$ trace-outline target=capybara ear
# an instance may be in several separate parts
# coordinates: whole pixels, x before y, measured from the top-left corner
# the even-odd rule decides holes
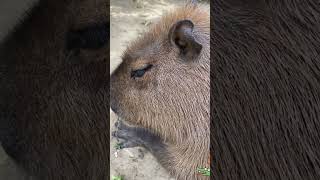
[[[202,45],[198,42],[197,42],[193,32],[194,26],[193,22],[190,20],[181,20],[172,25],[172,26],[169,32],[169,38],[171,43],[179,48],[180,52],[181,55],[188,59],[195,59],[200,53],[202,49]]]

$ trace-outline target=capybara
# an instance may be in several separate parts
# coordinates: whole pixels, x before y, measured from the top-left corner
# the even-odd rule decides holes
[[[210,131],[209,127],[210,121],[210,21],[208,6],[199,4],[195,2],[189,2],[162,17],[159,21],[155,22],[146,33],[129,45],[123,56],[123,61],[111,76],[110,91],[110,99],[111,107],[117,115],[127,123],[120,121],[116,125],[119,129],[112,134],[123,140],[122,144],[123,148],[139,146],[145,146],[176,179],[209,179],[209,176],[197,173],[197,168],[209,168],[209,155]]]
[[[31,9],[27,10],[26,15],[2,42],[0,52],[0,141],[7,154],[20,166],[24,168],[29,174],[40,180],[105,180],[109,178],[108,172],[109,148],[109,102],[109,74],[108,59],[109,37],[108,0],[39,0]]]
[[[289,179],[293,180],[312,179],[320,179],[320,79],[320,4],[318,0],[309,0],[303,1],[293,0],[289,1],[281,0],[274,1],[264,0],[243,0],[237,1],[227,0],[223,1],[215,0],[211,8],[212,22],[211,40],[212,76],[211,82],[212,110],[211,137],[213,157],[212,170],[213,179],[235,179],[240,180],[257,179]]]

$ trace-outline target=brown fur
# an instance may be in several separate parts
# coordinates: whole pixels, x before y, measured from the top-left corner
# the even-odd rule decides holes
[[[0,113],[0,136],[2,144],[8,154],[31,174],[42,180],[86,180],[90,179],[101,180],[108,179],[109,144],[107,143],[109,138],[108,105],[108,82],[107,47],[96,50],[81,50],[78,55],[72,56],[66,49],[66,35],[70,30],[82,28],[94,23],[107,23],[108,2],[104,0],[44,0],[31,11],[28,16],[5,41],[1,46],[0,62]]]
[[[168,155],[169,159],[162,159],[160,160],[173,175],[179,179],[209,179],[208,177],[197,175],[196,171],[197,167],[209,167],[208,161],[209,155],[209,136],[210,132],[209,127],[210,109],[209,104],[210,96],[209,92],[210,88],[210,62],[209,57],[210,43],[210,22],[209,13],[204,6],[187,4],[187,5],[167,14],[148,31],[145,35],[138,39],[130,45],[124,54],[122,63],[111,77],[111,105],[117,112],[119,116],[134,125],[149,129],[158,134],[168,146]],[[170,45],[168,37],[169,30],[173,24],[180,20],[189,19],[194,23],[195,27],[194,31],[197,39],[203,46],[200,56],[192,61],[185,61],[178,56],[178,49]],[[142,78],[135,80],[129,77],[131,70],[142,67],[147,64],[153,64],[152,69],[145,74]]]
[[[211,141],[213,156],[212,173],[214,179],[225,180],[274,180],[289,180],[320,179],[320,130],[320,58],[320,4],[318,0],[310,0],[304,1],[294,0],[290,1],[282,0],[273,1],[267,0],[227,0],[221,1],[215,0],[211,9],[213,24],[211,52],[212,62],[212,106],[212,137]]]

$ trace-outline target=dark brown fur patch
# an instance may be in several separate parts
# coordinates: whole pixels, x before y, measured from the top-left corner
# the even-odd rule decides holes
[[[0,79],[0,136],[2,145],[8,154],[31,174],[41,179],[52,180],[69,180],[108,179],[109,141],[109,91],[108,82],[109,76],[108,57],[108,45],[98,49],[81,49],[78,54],[74,54],[66,48],[66,39],[68,32],[96,24],[110,23],[107,17],[109,1],[104,0],[49,0],[43,1],[31,11],[28,16],[5,41],[1,46]]]
[[[211,38],[212,44],[211,48],[212,66],[212,112],[211,135],[213,159],[212,166],[213,179],[320,179],[320,174],[320,135],[319,131],[320,125],[320,60],[320,3],[314,0],[304,1],[267,1],[261,0],[257,1],[245,0],[236,2],[228,1],[214,1],[211,11],[213,24]]]

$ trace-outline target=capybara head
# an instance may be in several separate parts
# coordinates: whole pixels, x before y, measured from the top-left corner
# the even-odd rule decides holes
[[[107,164],[109,153],[108,143],[109,133],[108,111],[109,77],[107,61],[109,57],[107,53],[109,41],[108,28],[108,1],[104,0],[41,0],[34,8],[28,11],[28,14],[9,36],[4,40],[1,46],[0,85],[0,140],[6,152],[30,172],[40,179],[107,179]]]
[[[123,61],[115,71],[111,77],[111,108],[123,119],[133,124],[148,128],[160,134],[167,139],[174,141],[185,139],[192,135],[194,138],[202,136],[204,138],[209,136],[209,101],[210,97],[209,93],[210,73],[209,51],[210,27],[209,14],[203,6],[189,3],[185,6],[177,9],[171,13],[167,14],[152,26],[149,31],[135,41],[128,47],[123,56]]]

